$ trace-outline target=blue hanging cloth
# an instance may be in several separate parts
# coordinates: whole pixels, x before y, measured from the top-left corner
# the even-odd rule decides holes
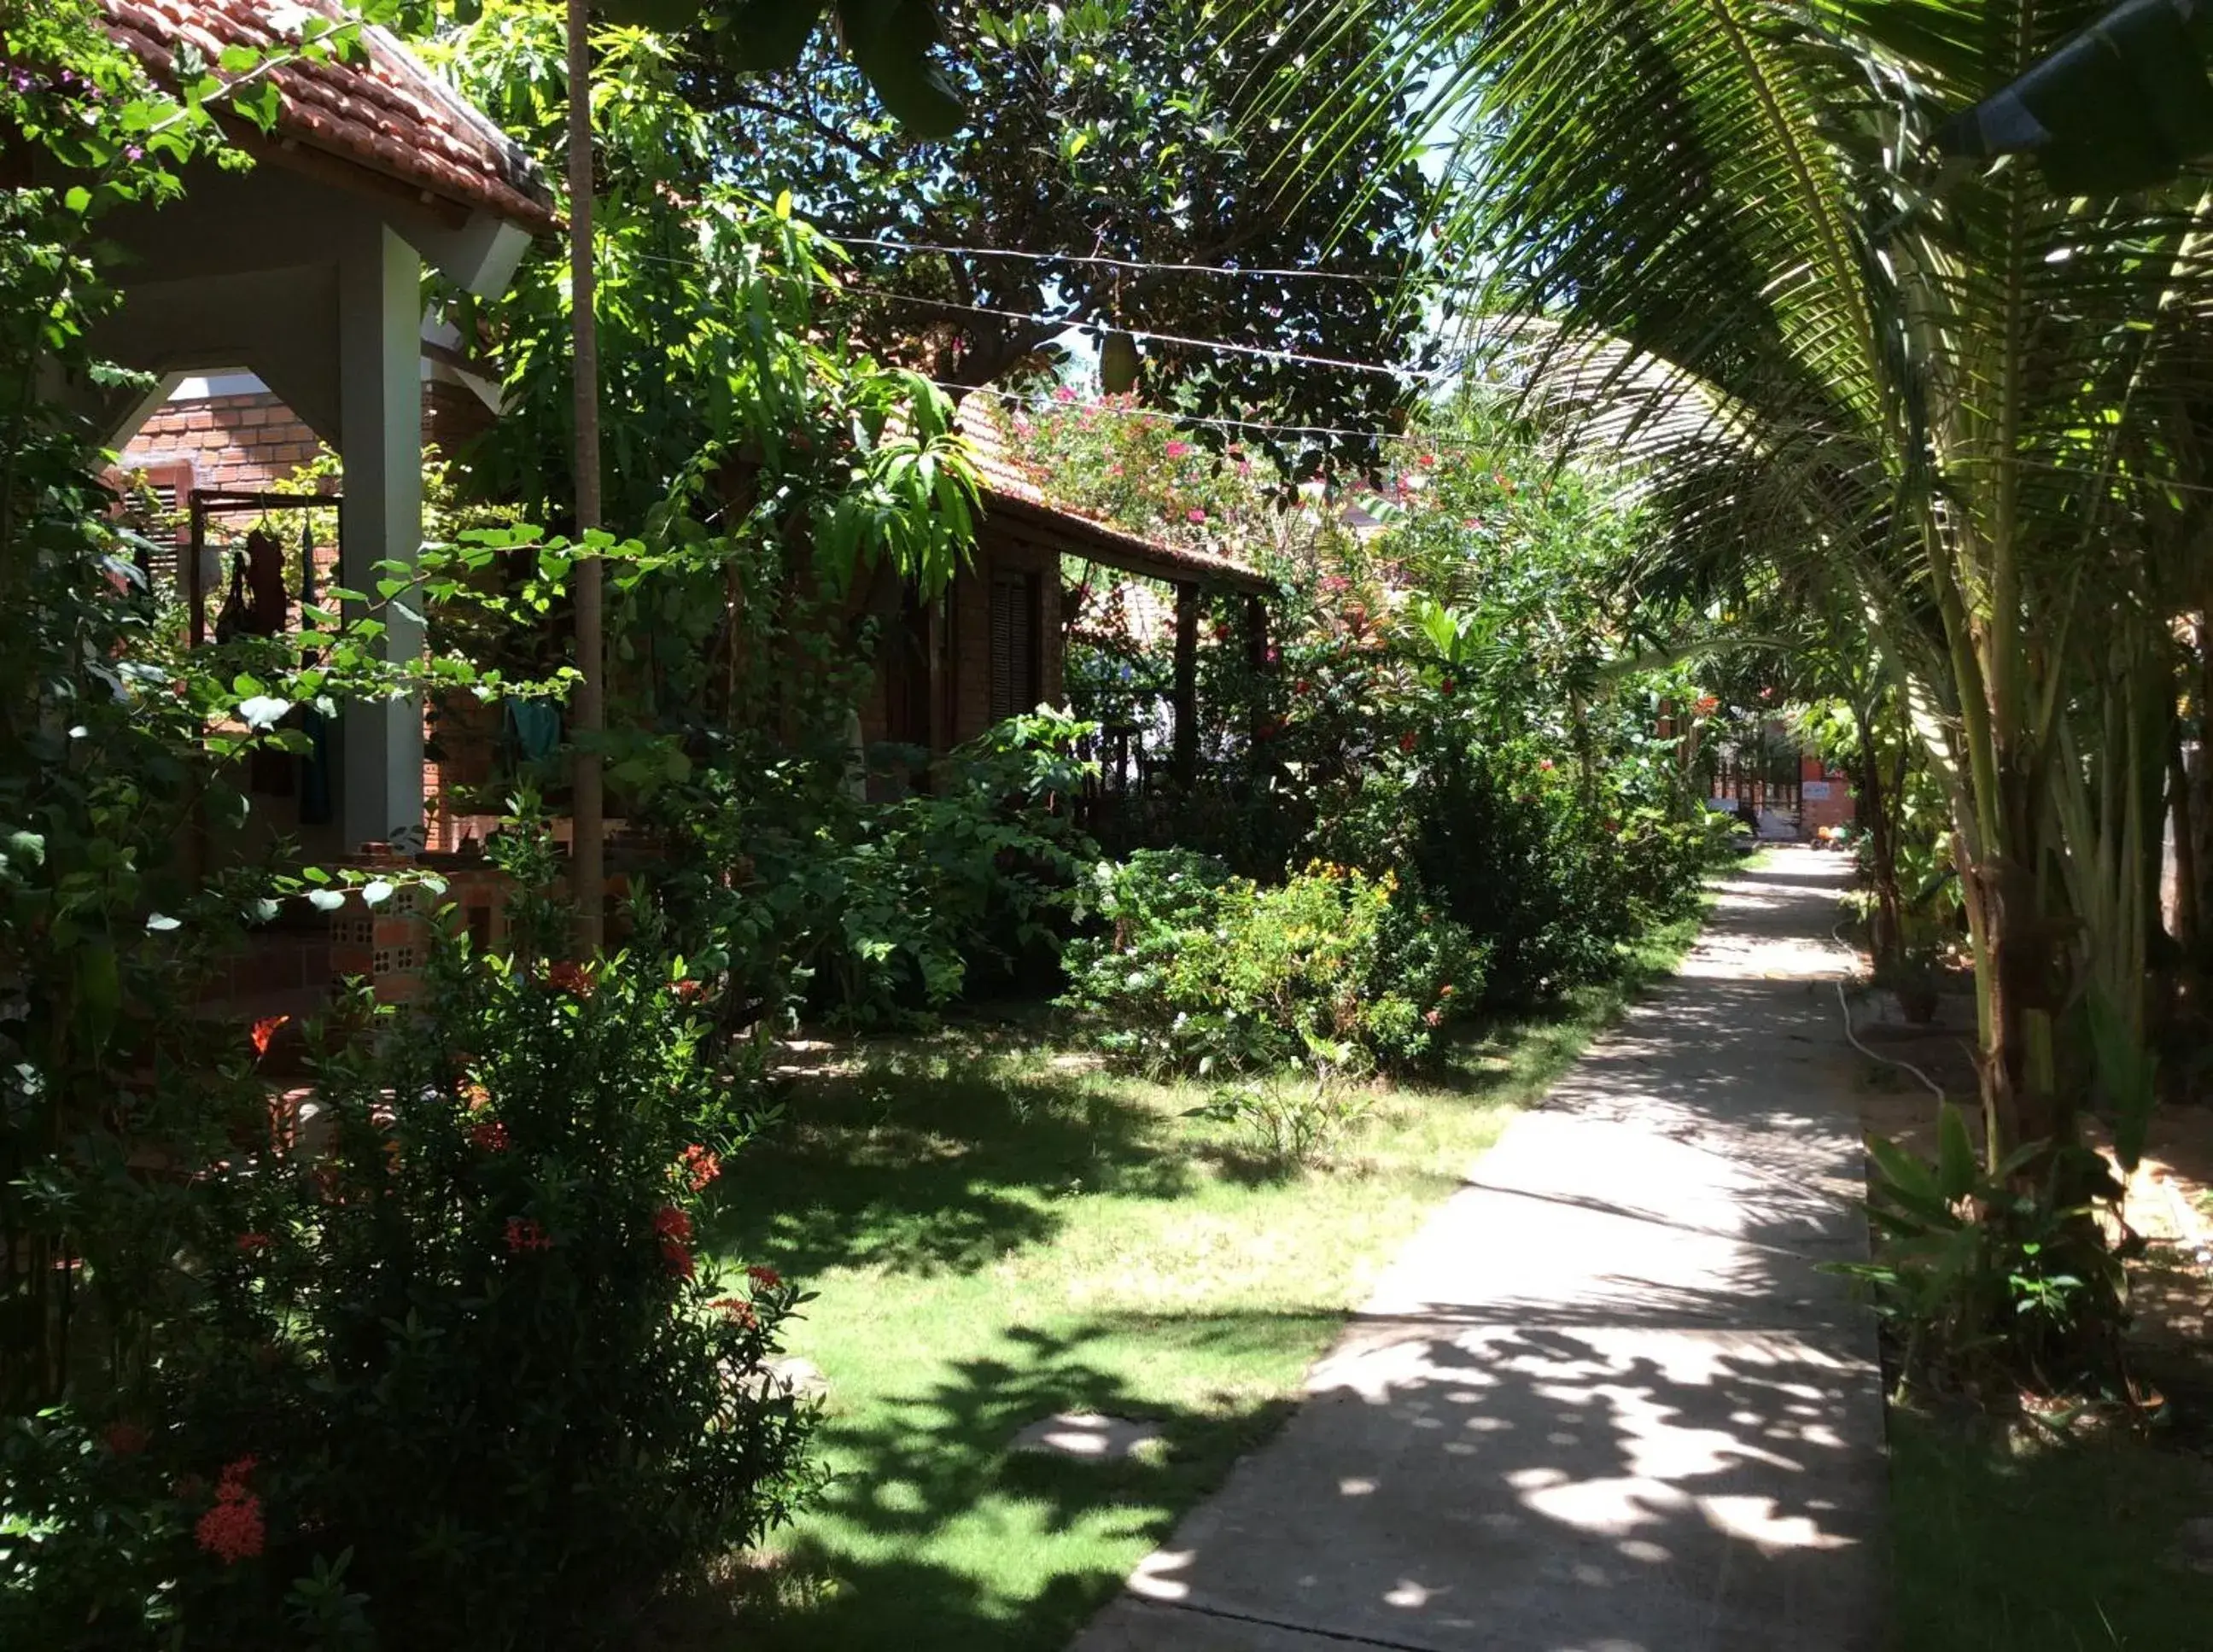
[[[302,826],[326,825],[333,819],[331,753],[328,720],[311,704],[302,707],[301,728],[311,745],[302,762],[297,816]],[[303,635],[315,629],[312,615],[306,612],[317,601],[312,518],[302,522],[302,625]]]

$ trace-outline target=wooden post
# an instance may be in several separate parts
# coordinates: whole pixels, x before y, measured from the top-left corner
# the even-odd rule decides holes
[[[576,538],[600,527],[602,515],[593,254],[593,159],[588,0],[567,0],[568,109],[567,124],[574,387]],[[605,875],[603,773],[596,741],[604,727],[603,570],[596,556],[586,556],[575,565],[574,614],[576,650],[580,677],[572,733],[578,744],[573,764],[571,877],[579,952],[588,957],[602,943]]]
[[[1182,582],[1176,588],[1172,768],[1178,786],[1188,791],[1196,777],[1198,741],[1197,693],[1197,659],[1199,593],[1197,584]]]
[[[1259,594],[1247,594],[1244,607],[1244,626],[1248,666],[1256,680],[1269,671],[1268,613],[1264,600]],[[1251,722],[1247,733],[1257,745],[1266,716],[1257,692],[1249,708]]]

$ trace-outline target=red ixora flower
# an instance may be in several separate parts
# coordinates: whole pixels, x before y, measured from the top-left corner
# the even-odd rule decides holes
[[[552,1241],[535,1218],[512,1216],[506,1221],[505,1241],[510,1253],[517,1254],[550,1250]]]
[[[695,1269],[693,1257],[686,1247],[672,1238],[664,1238],[660,1247],[664,1264],[671,1274],[687,1280],[694,1277]]]
[[[773,1290],[779,1288],[783,1283],[781,1275],[772,1267],[763,1265],[755,1265],[747,1268],[747,1273],[757,1288]]]
[[[150,1435],[144,1427],[127,1420],[119,1420],[109,1424],[101,1433],[102,1442],[110,1453],[118,1457],[133,1456],[143,1451],[150,1442]]]
[[[220,1501],[200,1517],[195,1527],[195,1539],[202,1550],[216,1556],[228,1565],[261,1555],[265,1543],[265,1526],[259,1499],[243,1487],[228,1482],[217,1490]]]
[[[558,960],[548,966],[546,975],[548,983],[557,988],[571,993],[580,997],[589,996],[594,984],[588,966],[573,960]]]
[[[730,1320],[745,1327],[751,1328],[758,1324],[758,1315],[751,1302],[742,1298],[732,1296],[717,1299],[710,1305]]]
[[[258,1020],[253,1024],[249,1036],[257,1057],[265,1055],[276,1033],[291,1019],[287,1014]]]
[[[473,1125],[469,1131],[469,1138],[475,1146],[487,1152],[497,1153],[507,1151],[510,1144],[508,1131],[503,1123],[497,1121],[487,1121]]]
[[[680,1208],[672,1205],[661,1207],[655,1214],[652,1223],[655,1233],[664,1241],[688,1245],[693,1235],[693,1225],[690,1216]]]
[[[672,991],[679,1000],[687,1002],[696,1000],[704,991],[702,984],[695,979],[687,978],[674,983]]]
[[[1442,1024],[1443,1015],[1440,1009],[1433,1008],[1425,1013],[1424,1019],[1427,1025],[1435,1029]]]
[[[1401,752],[1410,753],[1415,750],[1418,742],[1417,736],[1414,731],[1409,730],[1405,732],[1399,736],[1399,744]]]
[[[686,1148],[682,1157],[681,1172],[686,1177],[691,1191],[698,1192],[716,1180],[721,1173],[719,1155],[704,1144],[693,1143]]]
[[[268,1249],[273,1242],[268,1234],[258,1232],[249,1232],[240,1234],[235,1242],[237,1250],[242,1254],[253,1254]]]

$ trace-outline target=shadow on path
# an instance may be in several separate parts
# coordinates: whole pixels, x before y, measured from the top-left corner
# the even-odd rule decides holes
[[[1222,1492],[1187,1518],[1077,1643],[1078,1652],[1302,1652],[1350,1644],[1500,1652],[1859,1652],[1881,1643],[1882,1413],[1872,1325],[1819,1263],[1864,1254],[1860,1157],[1832,982],[1848,960],[1827,939],[1845,866],[1812,851],[1784,850],[1726,881],[1707,933],[1669,987],[1639,1006],[1501,1141],[1395,1263],[1336,1349],[1309,1376],[1308,1398],[1277,1441],[1239,1465]]]

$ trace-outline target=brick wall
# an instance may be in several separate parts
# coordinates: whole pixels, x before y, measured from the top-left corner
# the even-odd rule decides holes
[[[1820,828],[1850,825],[1856,820],[1856,802],[1847,777],[1839,771],[1826,770],[1818,759],[1809,756],[1801,760],[1801,837],[1810,839]]]
[[[192,471],[192,485],[200,490],[254,491],[290,477],[298,466],[317,457],[320,440],[275,394],[265,392],[168,402],[158,407],[122,449],[120,464],[125,472],[189,462]]]

